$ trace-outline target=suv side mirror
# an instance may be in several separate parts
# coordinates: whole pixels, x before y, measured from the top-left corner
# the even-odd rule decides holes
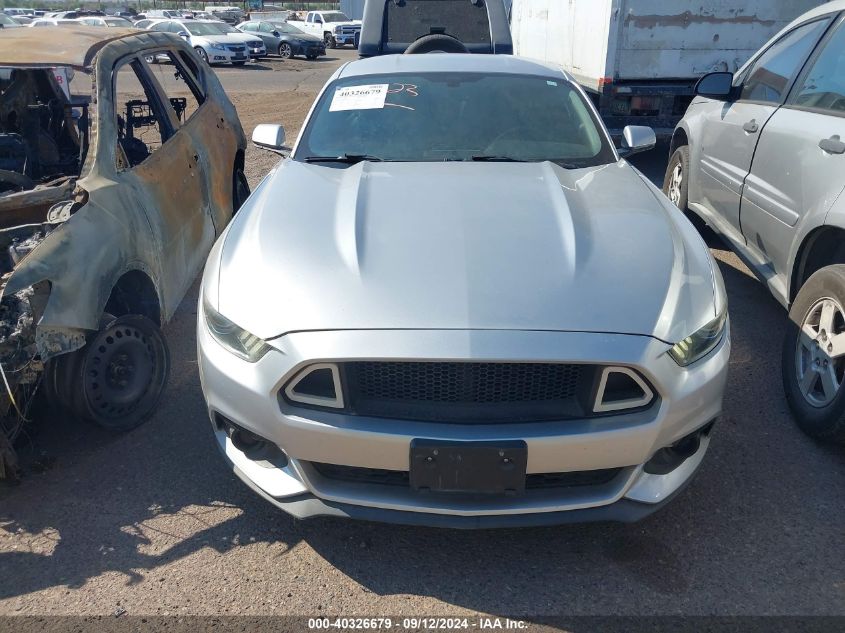
[[[291,150],[285,145],[285,139],[286,137],[284,129],[281,125],[273,124],[258,124],[255,128],[252,134],[252,141],[257,147],[284,155]]]
[[[643,126],[632,126],[628,125],[623,130],[622,148],[621,146],[619,154],[624,157],[628,157],[634,154],[650,150],[654,148],[657,141],[655,132],[651,127]]]
[[[182,37],[183,38],[189,38],[189,33],[186,31],[180,31],[179,33],[178,31],[178,36]]]
[[[694,90],[696,95],[717,99],[727,99],[733,93],[733,73],[727,72],[714,72],[704,75],[697,83]]]
[[[276,30],[275,29],[272,33],[273,36],[276,37],[280,37],[280,32]]]

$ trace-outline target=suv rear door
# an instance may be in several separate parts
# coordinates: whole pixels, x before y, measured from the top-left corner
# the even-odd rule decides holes
[[[742,229],[750,249],[756,251],[761,260],[770,263],[777,277],[775,291],[785,295],[792,246],[804,225],[817,226],[823,223],[825,215],[845,186],[845,17],[838,20],[807,64],[792,89],[786,102],[770,119],[761,136],[743,192],[741,212]]]
[[[711,103],[702,123],[700,143],[701,151],[699,187],[700,202],[726,224],[719,228],[740,239],[740,201],[744,182],[749,171],[760,134],[770,118],[783,102],[793,81],[830,22],[830,18],[822,18],[797,26],[760,53],[754,62],[738,80],[739,99],[735,102]]]

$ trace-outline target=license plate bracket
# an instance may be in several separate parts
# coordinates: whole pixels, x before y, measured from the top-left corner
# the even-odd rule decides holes
[[[443,492],[489,494],[520,494],[524,492],[527,463],[527,444],[520,440],[481,442],[456,442],[420,439],[413,439],[410,448],[410,485],[413,490],[423,492]]]

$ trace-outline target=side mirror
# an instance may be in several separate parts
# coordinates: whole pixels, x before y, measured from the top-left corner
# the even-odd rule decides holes
[[[189,38],[189,33],[185,31],[180,31],[179,33],[178,31],[178,36],[182,37],[183,38]]]
[[[626,126],[623,131],[623,140],[620,155],[627,157],[634,154],[650,150],[654,148],[657,141],[655,132],[651,127],[643,126]]]
[[[274,31],[273,30],[272,35],[276,37],[280,37],[280,32],[278,31]]]
[[[291,150],[285,145],[285,139],[286,137],[284,129],[281,125],[273,124],[258,124],[255,128],[252,134],[252,141],[257,147],[278,153],[284,155]]]
[[[715,72],[704,75],[697,83],[694,90],[696,95],[717,99],[727,99],[732,94],[734,77],[732,73],[728,72]]]
[[[322,26],[323,22],[322,19],[318,18],[317,17],[314,21],[315,24],[321,24]]]

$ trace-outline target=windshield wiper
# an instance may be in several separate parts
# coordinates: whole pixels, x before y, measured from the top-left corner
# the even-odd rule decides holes
[[[363,161],[376,162],[383,162],[383,159],[379,157],[365,154],[343,154],[338,156],[311,156],[304,158],[304,162],[310,163],[325,162],[333,162],[351,164],[356,164]]]
[[[482,162],[529,162],[524,160],[518,159],[512,157],[501,155],[476,155],[471,157],[471,161]]]

